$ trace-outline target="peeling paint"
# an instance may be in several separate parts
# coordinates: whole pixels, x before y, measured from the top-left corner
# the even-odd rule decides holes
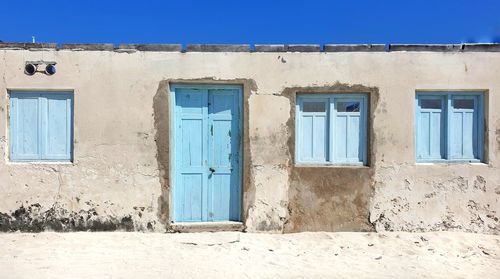
[[[243,160],[242,219],[247,231],[288,232],[311,230],[342,231],[385,230],[423,231],[436,230],[457,230],[498,234],[500,211],[500,125],[497,94],[500,85],[498,77],[500,55],[492,52],[458,52],[453,54],[436,52],[416,52],[262,53],[136,52],[125,54],[107,51],[51,51],[5,50],[0,53],[0,91],[5,93],[0,99],[0,111],[7,117],[9,108],[6,93],[11,87],[31,89],[30,84],[40,89],[69,87],[75,91],[75,161],[71,164],[9,163],[8,156],[9,145],[7,119],[0,122],[0,190],[2,197],[0,216],[2,230],[95,230],[115,229],[163,232],[171,230],[170,194],[171,184],[169,154],[169,83],[219,84],[239,84],[243,86]],[[298,167],[294,165],[294,105],[296,91],[307,93],[343,92],[365,92],[370,95],[369,144],[369,162],[367,167]],[[452,163],[428,165],[415,163],[413,115],[415,90],[432,90],[436,88],[455,90],[473,89],[485,91],[485,162],[481,164]],[[57,62],[64,70],[51,77],[41,75],[27,76],[16,70],[26,59],[39,60],[41,55]]]

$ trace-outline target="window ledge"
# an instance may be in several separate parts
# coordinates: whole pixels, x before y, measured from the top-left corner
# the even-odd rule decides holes
[[[55,161],[14,161],[9,161],[5,164],[8,165],[51,165],[70,165],[72,166],[76,164],[73,162]]]
[[[488,166],[488,164],[486,163],[480,162],[476,162],[458,161],[444,161],[440,162],[418,162],[414,165],[421,166],[430,166],[435,165],[439,166],[448,165],[462,165],[481,166]]]
[[[370,167],[365,165],[359,164],[324,164],[318,163],[320,164],[314,164],[299,163],[294,165],[294,166],[300,168],[352,168],[369,169]]]

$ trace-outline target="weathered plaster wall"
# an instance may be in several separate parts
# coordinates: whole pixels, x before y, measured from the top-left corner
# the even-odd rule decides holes
[[[333,231],[366,231],[373,230],[373,226],[369,221],[369,204],[373,191],[372,185],[373,177],[373,168],[369,168],[375,160],[376,154],[372,153],[372,149],[368,147],[369,157],[368,166],[356,167],[305,165],[299,165],[292,163],[288,165],[289,179],[289,198],[288,209],[289,213],[285,226],[285,232],[304,231],[320,231],[324,230]],[[368,115],[377,106],[379,97],[377,88],[360,85],[350,85],[337,83],[327,86],[321,86],[286,88],[281,95],[288,97],[291,108],[291,114],[287,122],[288,140],[288,156],[295,163],[295,109],[297,93],[305,94],[338,93],[346,94],[353,93],[363,93],[369,96],[369,108]],[[371,147],[374,137],[374,131],[369,122],[368,140]]]
[[[245,93],[243,216],[248,231],[291,232],[309,230],[429,230],[452,229],[492,233],[499,233],[500,187],[500,93],[500,52],[346,52],[324,53],[172,52],[139,51],[0,50],[0,175],[0,230],[111,230],[115,229],[165,231],[169,222],[168,115],[168,83],[174,81],[211,83],[216,82],[243,84]],[[364,91],[370,95],[370,158],[368,167],[296,167],[293,158],[293,140],[294,94],[298,92],[343,91]],[[414,151],[414,96],[417,89],[456,89],[487,90],[486,138],[487,160],[485,164],[416,165]],[[75,93],[75,139],[73,164],[15,164],[7,161],[8,135],[7,131],[8,89],[72,89]],[[24,60],[55,60],[59,71],[53,76],[38,74],[29,77],[23,73]]]

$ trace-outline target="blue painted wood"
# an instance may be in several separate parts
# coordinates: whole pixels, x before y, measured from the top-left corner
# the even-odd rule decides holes
[[[72,157],[72,149],[73,97],[72,93],[62,92],[53,93],[35,92],[12,92],[10,95],[10,159],[13,161],[71,161]]]
[[[298,147],[298,157],[301,162],[321,162],[323,163],[328,161],[328,139],[329,129],[328,124],[329,102],[329,98],[306,98],[304,97],[299,99],[299,108],[298,112],[299,124],[298,132],[299,136]]]
[[[339,163],[364,163],[364,145],[366,141],[365,132],[366,127],[365,118],[365,99],[362,97],[351,97],[343,96],[334,98],[335,109],[334,114],[334,127],[335,135],[333,143],[335,152],[334,158],[334,162]]]
[[[174,171],[175,175],[174,186],[174,222],[240,221],[241,180],[240,161],[241,138],[240,123],[241,102],[240,98],[241,88],[226,87],[188,86],[173,86],[171,91],[175,94],[174,103],[174,130],[175,164]]]
[[[416,158],[418,162],[447,162],[451,161],[460,162],[480,162],[483,158],[483,134],[484,130],[483,113],[483,95],[479,92],[419,92],[416,96]],[[442,107],[438,108],[433,102],[441,99]]]
[[[360,94],[317,94],[313,95],[299,95],[297,98],[297,105],[296,110],[297,114],[296,121],[297,132],[296,139],[296,147],[297,163],[303,163],[346,164],[366,164],[367,118],[366,114],[367,110],[367,99],[366,95]]]
[[[478,147],[477,143],[478,131],[477,110],[478,112],[477,97],[475,96],[453,96],[451,100],[451,124],[450,122],[451,129],[450,142],[451,148],[450,159],[473,159],[478,158]],[[461,103],[471,104],[469,106],[461,106]]]
[[[39,142],[40,134],[40,114],[39,110],[40,106],[39,102],[40,94],[34,93],[16,93],[12,92],[10,95],[10,159],[13,161],[40,160],[41,158]]]
[[[417,123],[417,158],[420,160],[437,160],[445,158],[445,115],[446,98],[443,96],[428,95],[422,96],[417,100],[416,116]]]
[[[209,204],[209,221],[220,221],[229,220],[238,221],[240,217],[240,187],[239,164],[240,150],[239,111],[239,91],[228,89],[214,89],[209,91],[209,125],[210,129],[209,138],[209,164],[215,171],[209,175],[209,198],[211,201]]]
[[[174,219],[177,221],[202,221],[207,220],[207,177],[208,173],[207,166],[207,133],[208,99],[207,90],[189,89],[177,89],[175,97],[175,105],[176,151],[175,149],[176,181],[178,187],[174,187]]]
[[[41,158],[44,160],[71,160],[72,146],[72,94],[62,93],[58,93],[56,94],[41,94],[40,102],[42,103],[41,110],[42,135],[41,140]]]

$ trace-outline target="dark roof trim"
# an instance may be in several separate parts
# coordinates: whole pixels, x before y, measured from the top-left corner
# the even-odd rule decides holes
[[[254,47],[254,51],[257,52],[286,52],[286,46],[283,44],[274,44],[268,45],[256,44]]]
[[[318,44],[293,44],[289,45],[281,44],[269,45],[265,45],[257,44],[256,46],[255,44],[254,52],[320,52],[322,47]]]
[[[324,46],[324,52],[379,52],[386,51],[386,45],[382,44],[327,44],[325,45]]]
[[[491,43],[487,44],[463,44],[463,51],[470,52],[500,52],[500,43]]]
[[[188,44],[186,47],[186,51],[189,52],[249,52],[250,50],[250,45],[246,44]]]
[[[430,45],[424,44],[392,44],[390,45],[389,46],[389,51],[421,51],[448,52],[461,51],[462,49],[462,44],[434,44]]]
[[[389,45],[389,51],[421,51],[444,52],[500,52],[500,43],[479,43],[469,44],[465,44],[393,44]]]
[[[18,43],[4,42],[0,42],[0,49],[51,49],[57,49],[58,46],[57,43]]]
[[[182,45],[180,44],[121,44],[118,46],[118,50],[127,50],[148,51],[154,51],[173,52],[178,52],[182,51]]]
[[[112,44],[62,44],[62,45],[61,49],[66,50],[72,50],[79,51],[77,50],[92,51],[113,51],[114,49],[114,45]]]
[[[116,47],[114,44],[63,44],[59,47],[57,43],[14,43],[0,42],[0,49],[12,49],[16,50],[23,49],[28,50],[47,49],[81,51],[109,51],[126,52],[147,51],[170,52],[314,52],[384,52],[382,51],[391,52],[403,51],[412,52],[500,52],[500,43],[454,44],[347,44],[326,44],[322,47],[317,44],[258,44],[254,45],[242,44],[189,44],[184,48],[179,44],[121,44]]]

